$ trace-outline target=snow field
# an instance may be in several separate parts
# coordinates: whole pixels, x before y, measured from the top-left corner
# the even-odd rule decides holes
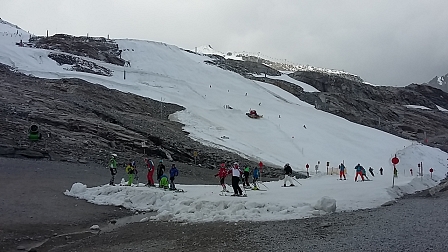
[[[354,182],[353,177],[354,172],[349,173],[346,181],[341,181],[330,175],[315,176],[309,179],[299,181],[302,185],[297,184],[293,187],[282,187],[284,181],[263,182],[270,189],[266,191],[246,190],[248,197],[231,197],[231,193],[226,193],[226,197],[220,195],[221,185],[177,185],[178,188],[185,189],[184,193],[165,191],[159,188],[141,186],[113,186],[107,185],[89,188],[80,183],[75,183],[70,190],[65,191],[66,195],[76,197],[98,205],[115,205],[139,211],[153,211],[157,213],[151,220],[188,222],[233,221],[268,221],[304,218],[323,215],[335,211],[348,211],[376,207],[409,193],[436,186],[438,177],[426,175],[422,177],[412,176],[399,176],[395,182],[395,187],[391,189],[392,177],[392,170],[385,172],[383,176],[371,177],[372,181]],[[233,190],[228,186],[229,191]]]

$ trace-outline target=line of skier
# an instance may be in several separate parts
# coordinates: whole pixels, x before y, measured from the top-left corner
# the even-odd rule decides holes
[[[169,180],[165,172],[166,168],[161,158],[157,167],[157,179],[160,188],[172,190],[177,190],[174,182],[176,177],[180,174],[174,162],[171,166],[169,173]],[[128,176],[128,181],[127,186],[131,186],[135,179],[138,186],[138,172],[135,161],[131,161],[125,165],[125,172]],[[144,162],[147,169],[147,181],[146,186],[155,187],[155,185],[153,177],[156,170],[154,163],[151,159],[145,158]],[[110,180],[109,185],[115,186],[115,177],[117,173],[117,154],[112,154],[109,161],[109,165],[111,176]]]
[[[236,161],[232,166],[222,163],[217,174],[214,176],[220,178],[220,183],[222,187],[222,192],[229,192],[226,187],[225,179],[228,175],[232,174],[232,186],[234,193],[230,196],[244,196],[246,195],[241,188],[240,183],[242,180],[244,192],[246,189],[259,190],[259,184],[265,185],[260,180],[262,164],[260,161],[260,167],[255,167],[252,172],[250,166],[245,166],[243,170]],[[154,187],[155,185],[153,177],[155,172],[157,171],[156,176],[160,188],[172,190],[177,190],[174,182],[176,177],[179,175],[179,171],[174,163],[172,165],[169,171],[169,178],[165,174],[166,168],[161,158],[156,168],[154,163],[151,159],[145,158],[144,162],[147,169],[147,182],[146,186]],[[136,179],[138,185],[138,172],[135,161],[131,161],[125,165],[125,171],[128,176],[127,186],[131,186]],[[286,163],[284,167],[284,187],[286,187],[289,182],[289,186],[295,186],[293,180],[299,182],[293,178],[293,171],[289,163]],[[117,173],[117,154],[112,154],[109,162],[109,166],[111,174],[110,185],[115,185],[115,177]],[[359,175],[362,181],[369,180],[365,168],[359,164],[355,165],[356,174],[354,179],[357,183]],[[346,180],[346,168],[343,162],[338,167],[340,180]],[[374,178],[374,171],[371,166],[368,170]],[[249,180],[252,173],[252,182],[253,186],[250,185]],[[380,174],[383,175],[383,169],[382,166],[379,170]]]
[[[370,181],[370,180],[367,175],[366,170],[365,168],[358,163],[355,167],[355,171],[356,171],[354,180],[355,180],[356,183],[358,180],[358,176],[360,177],[362,181]],[[342,163],[338,166],[339,172],[339,179],[342,180],[342,176],[346,181],[346,168],[344,164]],[[374,171],[375,170],[371,167],[368,168],[369,172],[372,176],[373,177],[375,176]],[[381,166],[379,170],[380,171],[380,175],[383,175],[383,169]],[[396,172],[395,170],[394,173]]]

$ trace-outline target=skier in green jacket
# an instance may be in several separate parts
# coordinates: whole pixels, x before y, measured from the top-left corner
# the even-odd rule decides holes
[[[160,188],[168,189],[169,187],[168,177],[167,176],[163,174],[160,178],[159,185]]]
[[[249,181],[250,169],[250,168],[251,167],[247,166],[245,167],[243,172],[244,176],[243,186],[246,187],[250,187]]]
[[[132,167],[132,163],[128,163],[128,164],[125,169],[125,170],[128,175],[128,186],[131,186],[133,182],[135,171],[133,165]]]

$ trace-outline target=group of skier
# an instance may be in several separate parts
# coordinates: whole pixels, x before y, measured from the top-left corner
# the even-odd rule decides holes
[[[252,172],[252,181],[253,187],[251,187],[249,183],[250,171],[250,166],[245,166],[245,169],[240,169],[239,165],[236,161],[232,166],[228,168],[225,163],[222,163],[218,172],[215,176],[220,178],[220,183],[222,187],[222,192],[229,192],[226,187],[225,180],[226,176],[232,174],[232,186],[234,194],[230,196],[245,196],[239,184],[242,179],[243,181],[243,188],[245,189],[260,190],[258,185],[263,183],[259,181],[260,177],[260,169],[263,165],[260,161],[260,167],[255,167]],[[286,163],[284,167],[284,187],[286,187],[288,182],[290,186],[295,186],[294,182],[293,171],[289,163]]]
[[[237,162],[234,162],[233,165],[222,163],[217,174],[215,174],[215,177],[219,177],[222,188],[222,192],[228,192],[225,181],[226,177],[231,174],[232,178],[232,186],[234,194],[230,196],[245,196],[239,184],[242,180],[244,191],[246,189],[259,190],[260,168],[262,168],[262,164],[260,161],[260,167],[255,167],[252,172],[252,181],[253,187],[250,185],[249,180],[251,174],[251,170],[250,166],[246,166],[242,170]],[[155,171],[157,170],[156,176],[160,188],[172,190],[177,190],[174,181],[179,174],[179,172],[175,164],[173,163],[169,171],[169,179],[165,172],[166,169],[161,158],[156,168],[154,163],[151,159],[145,158],[144,162],[147,169],[147,186],[153,187],[155,185],[153,177]],[[136,179],[138,184],[138,172],[135,161],[130,161],[125,167],[125,171],[128,176],[128,181],[127,185],[132,186],[134,179]],[[284,167],[284,176],[283,185],[285,188],[289,182],[289,186],[295,186],[294,182],[293,171],[289,163],[286,163]],[[117,173],[117,154],[112,154],[109,164],[111,174],[110,185],[115,185],[115,176]],[[366,169],[358,163],[355,167],[356,173],[354,180],[358,182],[358,175],[362,181],[370,180],[367,176]],[[346,168],[343,162],[338,166],[339,172],[339,180],[346,179]],[[368,170],[372,176],[375,176],[371,166]],[[379,169],[381,175],[383,175],[383,168]]]
[[[180,174],[175,164],[173,163],[169,171],[169,180],[165,172],[166,169],[161,158],[157,167],[157,179],[160,188],[172,190],[177,190],[174,182],[175,178]],[[128,181],[127,186],[131,186],[135,178],[138,185],[138,172],[135,161],[131,161],[125,165],[125,171],[128,176]],[[153,177],[156,168],[153,161],[145,157],[144,162],[147,169],[147,182],[146,186],[154,187],[155,185]],[[115,176],[117,173],[117,154],[112,154],[109,161],[109,165],[111,176],[110,183],[108,184],[115,186]]]
[[[220,183],[222,187],[222,192],[229,192],[226,187],[225,180],[226,177],[231,174],[232,176],[232,186],[234,194],[230,196],[245,196],[239,184],[242,179],[243,183],[243,188],[246,189],[259,190],[258,185],[258,181],[260,177],[260,169],[257,167],[255,167],[252,173],[252,179],[253,186],[252,188],[249,182],[250,172],[250,166],[247,166],[243,169],[240,168],[238,162],[234,162],[234,164],[230,167],[226,167],[225,163],[220,164],[219,172],[214,176],[220,178]]]
[[[356,182],[358,181],[358,177],[359,175],[362,181],[368,180],[366,181],[369,181],[370,180],[367,175],[366,170],[365,168],[358,163],[355,167],[354,169],[356,170],[355,181]],[[338,168],[339,168],[339,179],[342,180],[342,176],[346,181],[346,168],[344,164],[342,163],[341,163]],[[372,176],[373,177],[375,176],[374,171],[375,170],[371,167],[368,168],[369,172]],[[378,170],[380,171],[380,175],[383,175],[383,169],[382,167]]]

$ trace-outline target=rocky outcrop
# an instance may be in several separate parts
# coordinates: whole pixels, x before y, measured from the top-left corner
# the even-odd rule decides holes
[[[113,71],[107,68],[100,66],[97,64],[93,62],[79,58],[80,57],[72,56],[67,54],[57,53],[49,53],[48,56],[50,58],[57,62],[60,65],[67,65],[71,66],[63,68],[70,71],[84,72],[89,73],[106,76],[112,76]]]
[[[235,60],[229,59],[225,59],[224,57],[216,55],[207,55],[212,59],[206,62],[210,64],[215,65],[223,69],[235,72],[243,76],[248,77],[252,76],[252,74],[265,75],[263,74],[274,76],[280,76],[281,74],[280,72],[272,68],[258,62],[246,61]]]
[[[78,37],[62,34],[55,34],[54,36],[44,37],[31,37],[30,42],[34,47],[59,51],[76,55],[78,56],[87,57],[94,59],[121,66],[125,66],[125,60],[121,59],[120,56],[121,52],[116,44],[111,40],[100,37]]]

